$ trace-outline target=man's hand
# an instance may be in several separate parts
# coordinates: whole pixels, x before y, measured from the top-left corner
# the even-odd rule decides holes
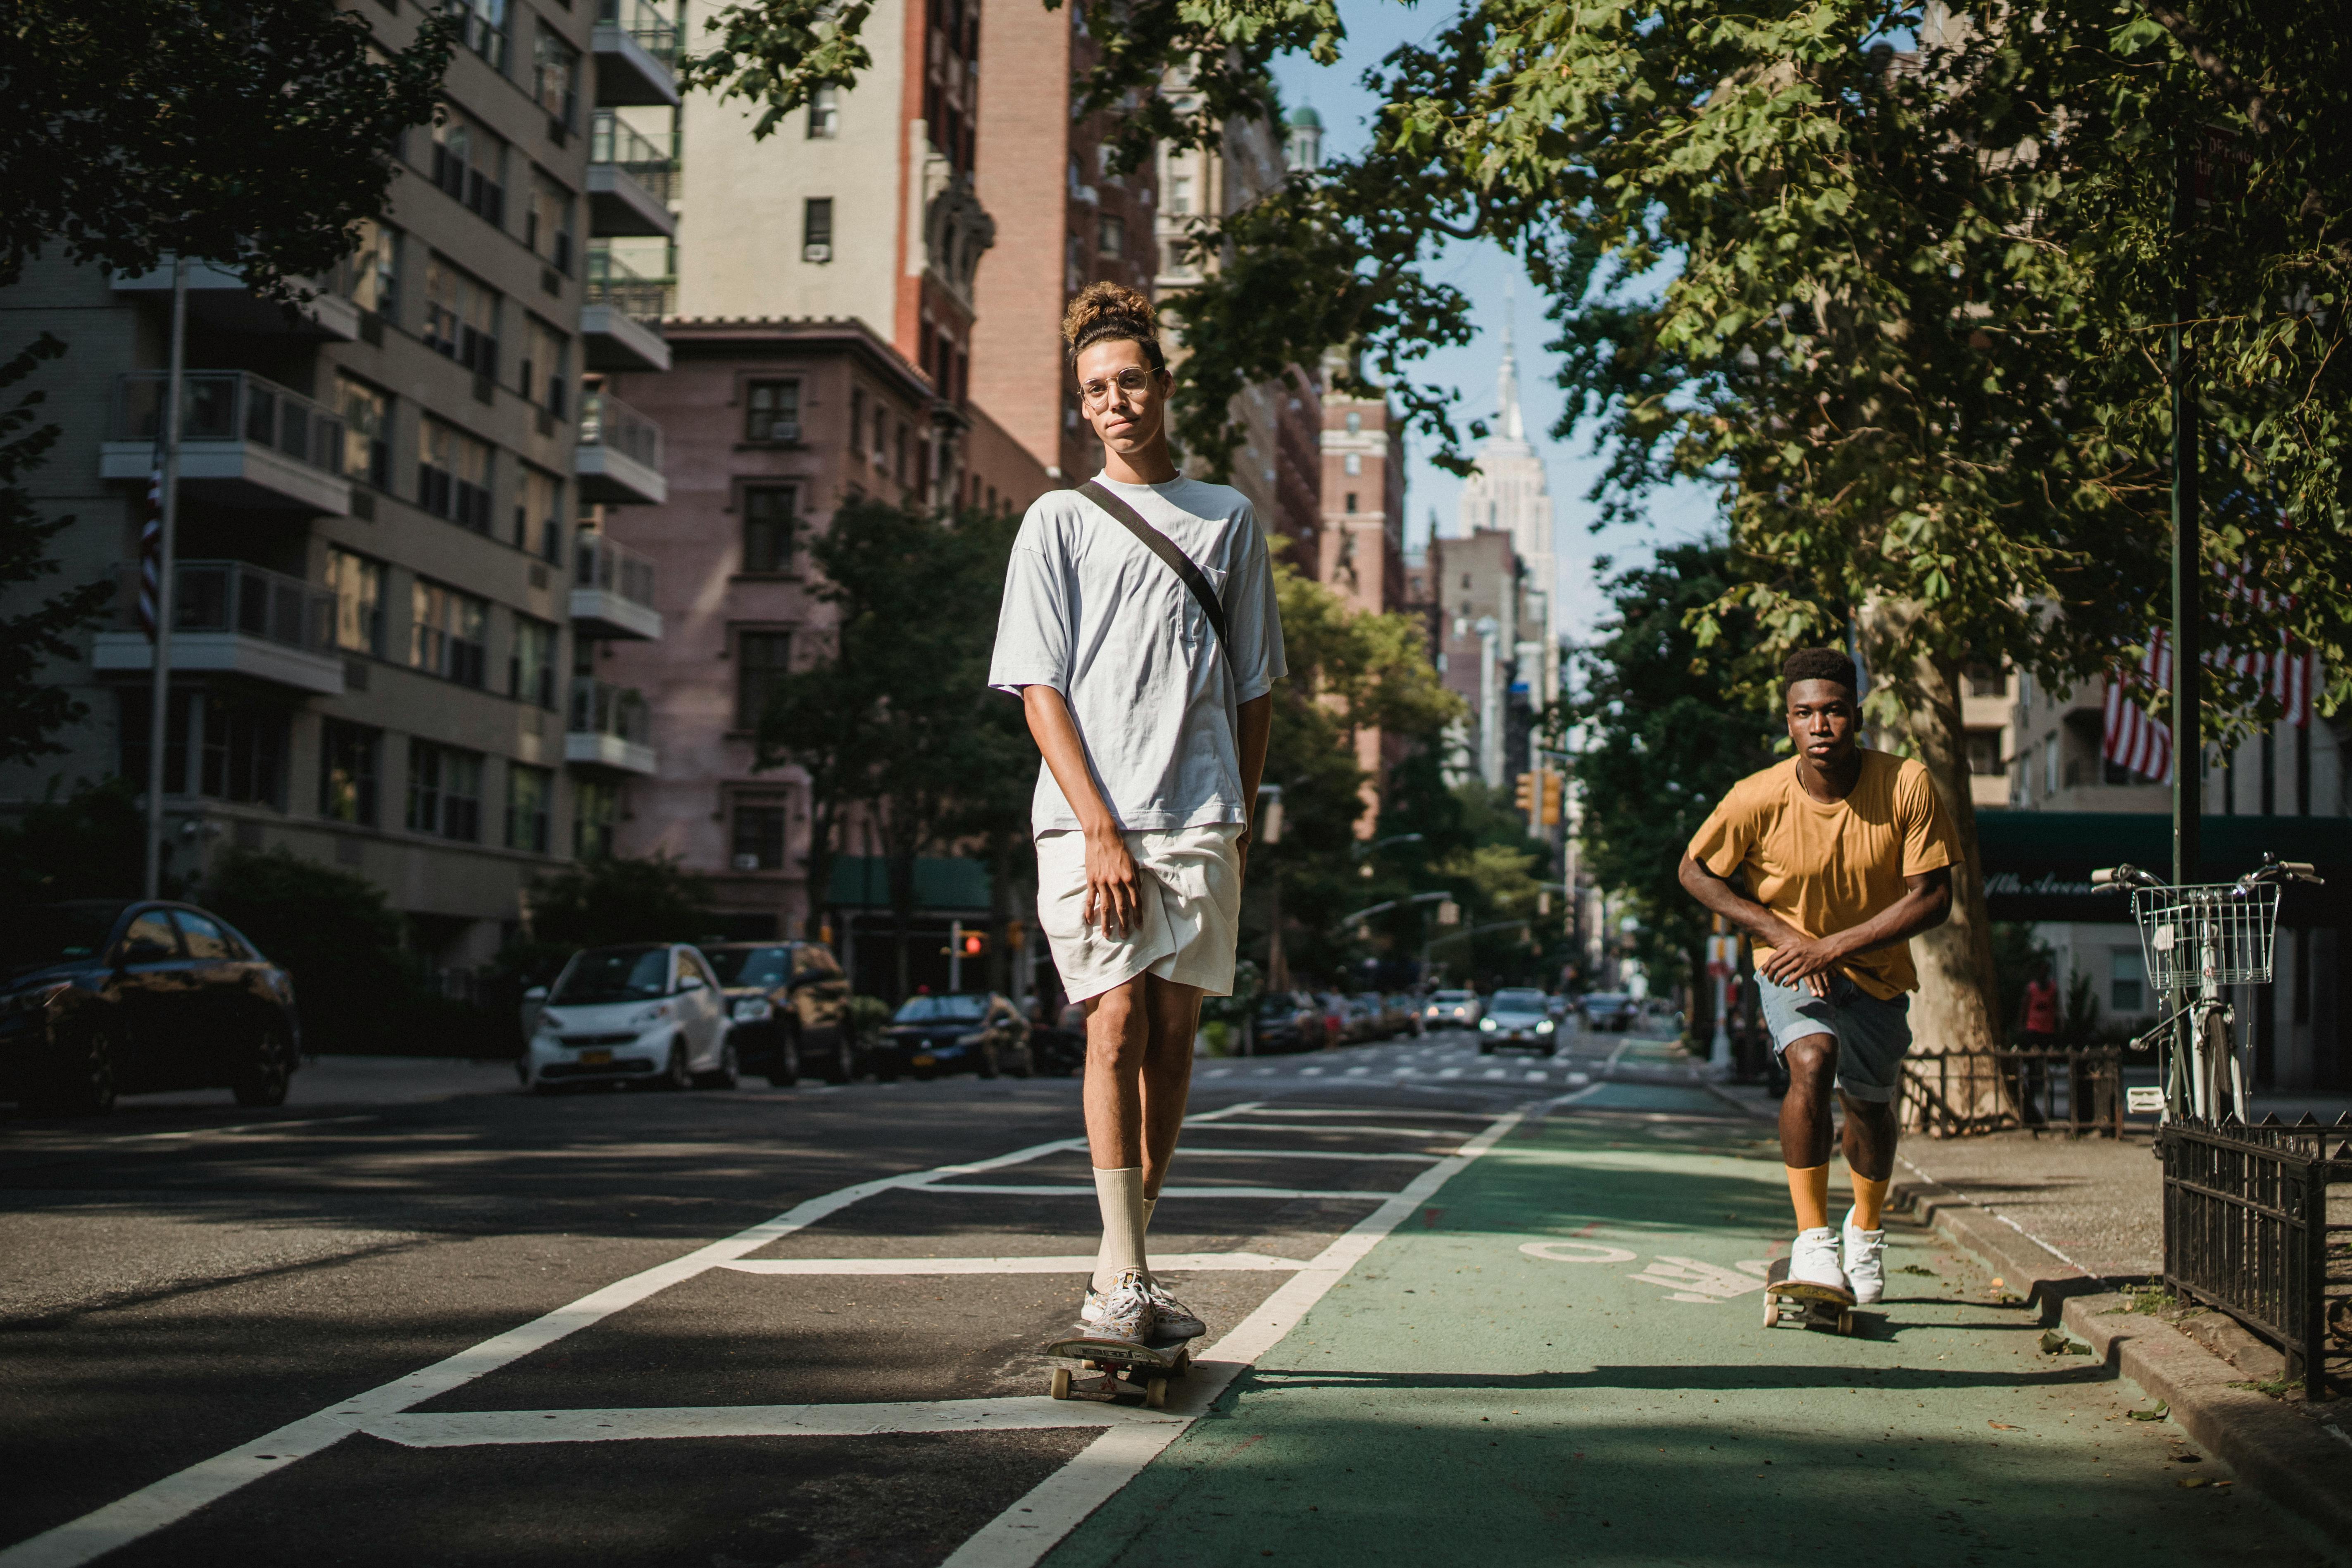
[[[1842,944],[1833,938],[1807,938],[1790,929],[1787,936],[1759,966],[1759,973],[1782,986],[1795,986],[1801,981],[1816,997],[1828,995],[1830,971],[1844,956]]]
[[[1087,894],[1082,917],[1088,925],[1099,922],[1106,937],[1116,939],[1124,936],[1139,926],[1139,892],[1135,864],[1122,835],[1116,827],[1086,832],[1086,863]]]

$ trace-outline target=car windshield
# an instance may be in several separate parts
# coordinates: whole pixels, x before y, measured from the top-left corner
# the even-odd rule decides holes
[[[1541,1011],[1547,1005],[1544,993],[1530,989],[1509,989],[1495,993],[1491,1005],[1497,1009]]]
[[[0,973],[12,973],[98,957],[123,905],[112,902],[75,902],[21,906],[0,916]]]
[[[632,947],[593,950],[578,954],[568,966],[548,999],[551,1005],[590,1005],[627,1002],[662,996],[667,989],[668,954],[667,948]]]
[[[1587,1005],[1593,1006],[1620,1006],[1629,1003],[1630,997],[1623,994],[1599,993],[1591,994],[1587,999]]]
[[[949,995],[920,995],[910,998],[901,1005],[894,1016],[894,1023],[905,1024],[946,1021],[977,1021],[985,1016],[988,999],[985,994],[952,994]]]
[[[1475,1001],[1475,994],[1468,991],[1440,991],[1435,994],[1434,1000],[1442,1004],[1460,1004]]]
[[[706,952],[723,988],[770,988],[784,983],[789,970],[789,949],[778,945],[739,948],[721,947]]]

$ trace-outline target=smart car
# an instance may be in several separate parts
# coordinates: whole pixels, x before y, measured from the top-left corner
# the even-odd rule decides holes
[[[695,1085],[732,1088],[738,1075],[726,996],[704,954],[689,944],[627,944],[589,949],[573,955],[551,988],[526,995],[543,1004],[519,1069],[526,1087],[542,1093],[579,1081],[640,1082],[677,1090]]]

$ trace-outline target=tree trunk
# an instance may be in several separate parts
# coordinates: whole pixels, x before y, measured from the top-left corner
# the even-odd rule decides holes
[[[1901,673],[1917,690],[1918,700],[1902,718],[1914,754],[1926,767],[1955,842],[1951,913],[1941,925],[1912,939],[1911,948],[1921,986],[1911,1015],[1916,1051],[1923,1055],[1995,1050],[2000,1044],[1996,982],[1960,697],[1960,669],[1957,658],[1927,651],[1895,652],[1925,641],[1913,635],[1921,617],[1918,605],[1881,605],[1870,618],[1880,668],[1895,675],[1900,659],[1908,662]],[[1990,1073],[1954,1108],[1970,1115],[1990,1115],[2006,1105],[1998,1073]]]
[[[832,868],[836,854],[833,843],[835,813],[830,798],[821,799],[813,781],[809,795],[810,838],[803,862],[806,905],[802,933],[804,940],[822,941],[828,926],[827,910]],[[836,952],[840,945],[836,935]]]

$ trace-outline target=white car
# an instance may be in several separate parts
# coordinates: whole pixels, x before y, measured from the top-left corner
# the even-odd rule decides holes
[[[1431,995],[1424,1008],[1423,1018],[1425,1028],[1449,1029],[1472,1027],[1478,1022],[1483,1011],[1483,1004],[1477,993],[1472,990],[1438,990]]]
[[[731,1088],[737,1076],[726,997],[702,952],[687,944],[637,944],[584,950],[572,957],[551,989],[526,994],[541,1005],[519,1068],[526,1087],[543,1093],[570,1082],[635,1080],[678,1089],[696,1084]]]

